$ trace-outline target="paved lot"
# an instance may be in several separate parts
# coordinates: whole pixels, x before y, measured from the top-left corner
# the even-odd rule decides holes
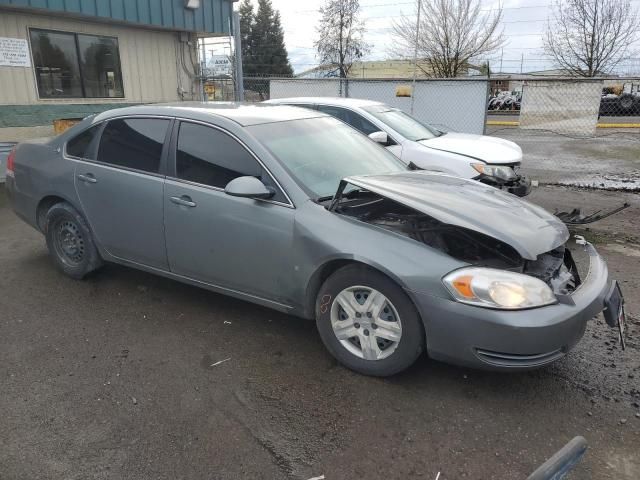
[[[523,130],[516,128],[490,127],[487,134],[516,142],[523,150],[522,171],[532,178],[547,183],[632,191],[640,191],[640,130],[608,130],[604,132],[599,131],[597,137],[589,138],[575,138],[550,132],[530,130]]]
[[[640,302],[638,205],[621,215],[612,228],[609,224],[586,232],[597,240],[615,275],[622,280],[632,318],[628,350],[620,352],[615,333],[598,320],[591,322],[583,341],[573,353],[552,367],[530,373],[498,374],[454,368],[423,358],[408,372],[390,379],[372,379],[354,374],[337,365],[326,353],[312,323],[161,278],[112,265],[80,283],[58,274],[48,259],[42,236],[16,219],[6,206],[0,187],[0,476],[3,480],[40,478],[55,479],[306,479],[324,474],[327,479],[435,479],[439,471],[442,479],[521,479],[574,435],[583,434],[591,444],[586,458],[572,479],[640,479]],[[584,202],[580,192],[548,187],[533,194],[543,203]],[[594,205],[603,199],[591,196]]]

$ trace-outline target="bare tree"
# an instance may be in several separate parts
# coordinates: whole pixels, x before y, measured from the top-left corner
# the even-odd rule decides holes
[[[318,38],[315,45],[320,61],[324,65],[328,65],[332,68],[327,72],[329,76],[338,76],[346,79],[354,62],[368,53],[370,47],[364,40],[363,36],[365,30],[363,21],[359,17],[360,9],[359,0],[326,0],[325,4],[319,9],[321,16],[320,22],[317,28]]]
[[[502,17],[501,7],[488,12],[482,10],[480,0],[432,0],[422,2],[422,12],[418,26],[414,17],[402,15],[394,24],[393,32],[398,44],[393,54],[408,57],[417,49],[418,61],[417,65],[425,75],[442,78],[455,77],[465,73],[471,62],[500,48],[505,42],[505,37],[499,27]]]
[[[640,23],[637,12],[634,13],[628,0],[566,0],[557,2],[554,9],[554,21],[549,21],[544,42],[545,52],[553,58],[559,66],[576,76],[591,77],[612,71],[629,53],[629,46],[635,40]]]

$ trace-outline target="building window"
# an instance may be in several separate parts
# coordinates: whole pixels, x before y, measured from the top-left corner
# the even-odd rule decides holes
[[[124,94],[118,44],[117,38],[31,29],[30,34],[31,46],[38,90],[40,98],[123,98]]]

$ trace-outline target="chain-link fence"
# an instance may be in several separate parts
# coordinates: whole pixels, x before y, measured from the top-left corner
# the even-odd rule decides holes
[[[398,108],[441,130],[494,136],[513,141],[523,149],[522,171],[541,183],[634,191],[640,191],[640,78],[589,79],[513,76],[509,81],[474,77],[458,79],[418,79],[414,85],[412,79],[260,78],[244,78],[245,101],[256,102],[277,98],[316,97],[336,97],[372,100]]]

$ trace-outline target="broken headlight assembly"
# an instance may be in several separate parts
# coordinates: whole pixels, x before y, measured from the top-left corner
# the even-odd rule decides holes
[[[471,163],[472,168],[482,175],[495,178],[507,182],[512,181],[517,179],[517,175],[512,167],[506,166],[489,165],[482,163]]]
[[[482,307],[509,310],[514,310],[540,307],[556,303],[557,299],[549,286],[541,280],[528,275],[490,268],[470,267],[453,271],[443,278],[444,284],[458,302]]]

